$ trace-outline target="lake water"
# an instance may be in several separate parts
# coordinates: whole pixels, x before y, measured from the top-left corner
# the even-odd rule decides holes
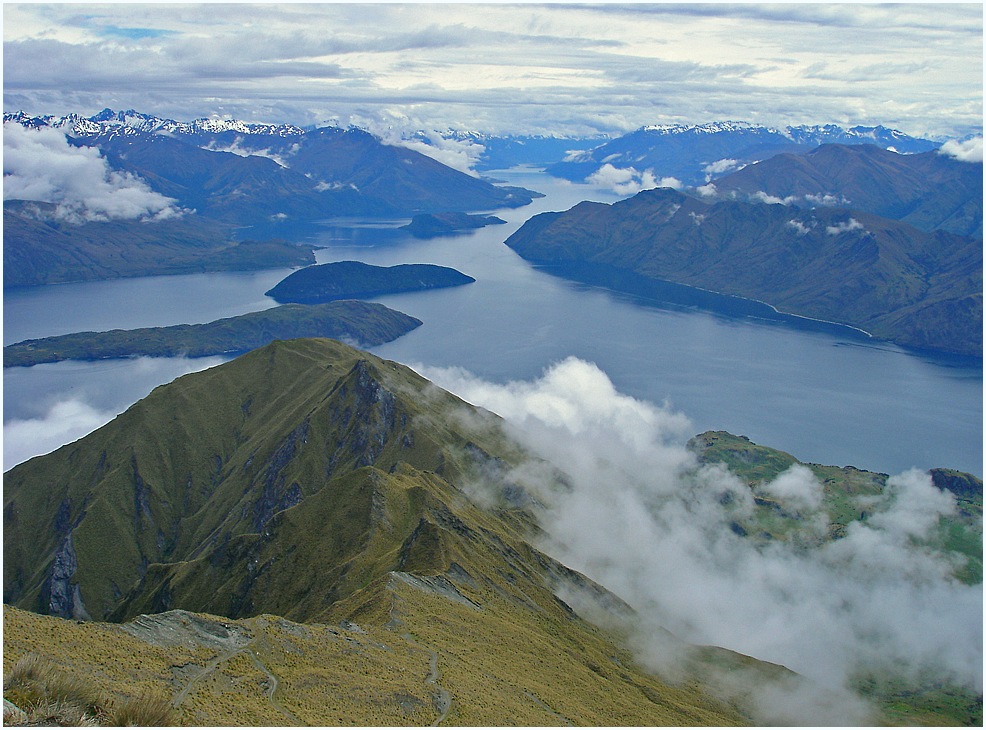
[[[622,393],[672,407],[690,418],[696,432],[722,428],[789,452],[804,461],[854,466],[893,474],[911,467],[949,466],[982,475],[982,362],[915,355],[891,345],[869,341],[850,331],[833,331],[707,311],[684,303],[659,303],[555,277],[526,263],[503,244],[504,239],[537,211],[566,209],[583,199],[612,202],[618,198],[606,190],[558,181],[530,169],[498,172],[498,177],[547,194],[528,207],[495,212],[508,223],[454,236],[419,241],[395,229],[406,221],[336,221],[321,234],[318,261],[359,260],[372,264],[429,263],[451,266],[477,279],[476,283],[452,289],[378,297],[377,301],[423,320],[423,325],[400,339],[372,350],[379,355],[413,365],[460,366],[495,382],[537,378],[546,366],[572,355],[599,365]],[[275,306],[263,293],[289,272],[279,270],[247,273],[203,274],[63,285],[5,292],[4,345],[28,338],[79,331],[203,322]],[[129,361],[57,364],[4,370],[5,467],[81,436],[175,376],[222,360],[144,359]]]

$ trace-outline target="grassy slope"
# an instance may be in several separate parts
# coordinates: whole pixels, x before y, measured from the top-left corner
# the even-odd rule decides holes
[[[170,357],[180,355],[194,357],[249,351],[275,340],[305,337],[326,337],[356,342],[368,347],[391,341],[420,325],[420,321],[379,304],[356,301],[337,301],[319,305],[286,305],[203,324],[79,333],[22,342],[4,348],[4,367],[25,366],[68,359],[85,360],[139,356]]]
[[[532,611],[491,595],[479,610],[390,578],[384,578],[372,600],[384,624],[371,615],[369,606],[358,612],[360,623],[333,622],[298,624],[268,614],[238,621],[176,612],[138,621],[165,628],[129,632],[126,625],[74,622],[4,607],[4,672],[27,652],[38,652],[73,672],[87,676],[111,694],[128,697],[148,690],[181,700],[178,709],[184,725],[428,725],[443,715],[442,690],[449,701],[444,723],[451,725],[673,725],[682,724],[712,726],[747,724],[744,717],[713,700],[695,682],[672,687],[639,670],[628,653],[579,620],[549,614],[532,619]],[[240,642],[222,645],[187,629],[191,625],[240,634]]]
[[[757,484],[772,480],[794,464],[803,464],[786,452],[755,444],[745,437],[722,432],[706,432],[695,437],[691,443],[703,461],[723,463],[733,472],[749,483],[755,494],[759,510],[749,523],[741,525],[752,537],[769,540],[786,539],[798,531],[798,515],[786,513],[775,500],[757,492]],[[955,497],[958,510],[955,516],[942,520],[935,538],[935,547],[964,556],[966,563],[957,573],[957,577],[971,585],[982,582],[982,481],[972,475],[945,469],[936,469],[931,472],[933,480],[939,488],[951,490]],[[852,466],[840,467],[808,463],[803,465],[810,469],[822,484],[824,492],[822,507],[829,516],[828,534],[830,538],[837,539],[844,534],[847,525],[854,520],[866,520],[865,509],[860,506],[867,496],[879,495],[885,486],[889,475],[861,470]]]

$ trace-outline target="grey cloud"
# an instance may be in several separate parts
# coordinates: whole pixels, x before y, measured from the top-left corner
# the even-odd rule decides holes
[[[440,15],[435,6],[349,5],[222,6],[236,12],[216,13],[216,6],[189,4],[166,14],[157,6],[78,6],[51,6],[43,18],[54,30],[70,22],[95,34],[90,42],[76,44],[5,32],[5,104],[36,105],[30,112],[96,111],[109,105],[189,119],[223,110],[260,121],[308,123],[331,117],[383,116],[397,105],[435,129],[454,125],[496,132],[617,133],[660,121],[703,122],[713,118],[743,119],[777,125],[808,123],[890,124],[910,133],[961,136],[982,125],[978,89],[963,92],[960,74],[945,88],[928,74],[907,72],[920,64],[965,68],[957,61],[970,55],[981,62],[981,47],[969,43],[966,25],[981,31],[981,16],[955,5],[933,13],[921,7],[835,6],[517,6],[476,5],[474,13]],[[520,66],[561,70],[553,84],[530,89],[506,81],[501,89],[443,89],[443,70],[469,63],[499,66],[507,78]],[[650,41],[652,50],[680,40],[683,25],[697,42],[725,48],[734,41],[714,19],[730,18],[736,25],[737,54],[698,59],[634,56],[633,45]],[[832,59],[833,40],[848,33],[864,59],[856,71],[840,48],[837,65]],[[605,23],[630,19],[642,29],[637,38],[614,34]],[[401,66],[432,79],[412,87],[393,81]],[[928,35],[914,29],[922,24],[934,26],[941,41],[929,57]],[[132,37],[105,39],[113,28],[140,28]],[[777,86],[775,79],[780,73],[803,83]],[[849,67],[833,78],[857,83],[829,84],[832,69]],[[806,69],[798,65],[808,48],[813,61]],[[378,83],[377,72],[389,73],[388,83]],[[749,53],[762,40],[766,53]],[[278,117],[259,118],[267,110]]]
[[[906,28],[923,31],[937,31],[943,27],[938,5],[873,5],[862,8],[853,5],[825,3],[717,4],[669,4],[595,6],[595,11],[624,14],[667,15],[713,18],[733,18],[774,23],[793,24],[837,28]],[[972,5],[960,8],[953,6],[949,8],[951,18],[950,29],[975,35],[977,22],[981,34],[982,12]]]

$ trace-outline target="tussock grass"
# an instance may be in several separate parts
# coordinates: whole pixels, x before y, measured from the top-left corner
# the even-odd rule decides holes
[[[173,726],[177,724],[177,716],[168,699],[148,692],[136,697],[112,699],[94,684],[93,677],[67,671],[49,659],[34,653],[23,655],[14,665],[4,680],[4,696],[26,713],[25,725],[88,726]]]
[[[143,694],[135,698],[127,698],[113,705],[109,710],[108,724],[114,726],[132,726],[165,727],[177,724],[177,716],[169,700],[163,697],[150,694]]]
[[[49,660],[36,654],[28,654],[20,659],[13,667],[4,683],[4,695],[28,714],[28,724],[89,725],[99,724],[99,719],[104,713],[104,700],[100,691],[85,677],[68,673]]]

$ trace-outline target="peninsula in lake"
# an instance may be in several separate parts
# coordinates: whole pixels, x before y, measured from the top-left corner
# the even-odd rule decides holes
[[[452,268],[428,264],[405,264],[388,267],[375,266],[355,261],[344,261],[306,267],[292,273],[265,294],[282,303],[313,303],[344,299],[364,299],[389,294],[452,287],[472,283],[474,279]]]
[[[369,347],[389,342],[419,326],[422,321],[379,304],[347,300],[314,305],[288,304],[261,311],[201,324],[77,333],[23,341],[4,348],[4,367],[25,366],[69,360],[97,360],[137,356],[166,357],[182,356],[197,357],[246,352],[278,340],[314,337],[330,338],[354,342]]]
[[[656,188],[611,205],[584,201],[567,211],[536,214],[505,242],[526,260],[562,272],[573,267],[616,271],[766,302],[782,312],[848,325],[906,347],[982,357],[982,240],[941,230],[924,231],[907,223],[860,210],[822,206],[806,209],[787,205],[726,199],[708,201],[668,188]]]

